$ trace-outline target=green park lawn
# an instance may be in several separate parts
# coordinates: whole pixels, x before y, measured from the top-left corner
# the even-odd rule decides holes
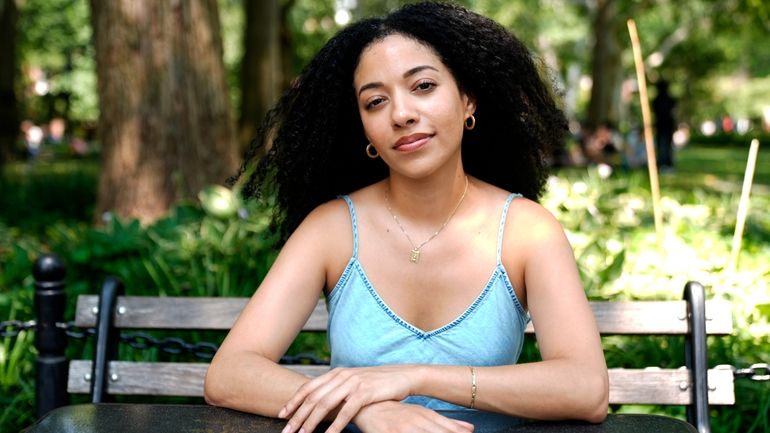
[[[742,184],[748,156],[748,142],[745,148],[690,145],[681,150],[677,155],[677,175],[675,179],[680,182],[690,183],[693,187],[700,185],[707,186],[716,184],[720,181],[731,182],[734,188],[740,188]],[[767,194],[770,187],[770,143],[765,143],[760,148],[754,174],[754,182],[758,187],[756,193]]]

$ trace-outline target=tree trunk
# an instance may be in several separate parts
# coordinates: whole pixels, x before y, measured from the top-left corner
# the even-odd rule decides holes
[[[16,61],[16,36],[18,16],[18,10],[16,6],[16,0],[0,0],[0,169],[4,162],[11,158],[19,131],[19,124],[17,103],[15,93]]]
[[[280,45],[281,14],[279,9],[278,0],[244,1],[246,21],[244,33],[244,54],[241,67],[241,111],[239,121],[239,143],[245,148],[254,137],[258,127],[270,106],[274,104],[280,94],[282,83]]]
[[[295,78],[294,65],[294,44],[293,33],[289,24],[289,14],[297,0],[285,0],[281,3],[279,20],[280,26],[280,46],[279,46],[281,61],[281,83],[280,90],[282,91],[291,87],[292,83]]]
[[[614,0],[597,0],[593,26],[594,44],[592,56],[592,86],[588,117],[588,127],[595,127],[602,123],[608,122],[617,125],[620,113],[620,94],[622,78],[621,49],[619,38],[619,24],[623,21],[619,18]]]
[[[99,135],[103,156],[96,215],[109,210],[122,217],[138,218],[143,222],[150,222],[164,215],[175,201],[194,197],[206,184],[223,183],[238,165],[239,154],[234,136],[222,54],[222,41],[216,0],[166,1],[144,0],[91,1],[100,106]]]

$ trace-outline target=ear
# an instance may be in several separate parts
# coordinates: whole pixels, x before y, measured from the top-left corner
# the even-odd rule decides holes
[[[474,114],[476,110],[476,99],[472,96],[464,93],[462,97],[464,102],[465,108],[465,113],[464,117],[466,118]]]

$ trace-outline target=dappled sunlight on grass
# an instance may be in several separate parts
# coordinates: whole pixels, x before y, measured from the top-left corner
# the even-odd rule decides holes
[[[724,147],[689,145],[680,150],[677,156],[676,175],[662,177],[661,183],[664,187],[668,180],[674,185],[697,187],[698,186],[715,189],[725,192],[740,191],[749,151],[749,143],[747,139],[745,148],[739,147]],[[760,143],[757,162],[754,177],[755,193],[770,194],[770,143]]]

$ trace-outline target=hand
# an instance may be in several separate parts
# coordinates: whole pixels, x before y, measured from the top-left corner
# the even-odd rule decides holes
[[[439,414],[432,410],[417,405],[388,401],[373,404],[362,408],[354,419],[354,423],[365,433],[414,433],[418,432],[437,433],[470,433],[474,432],[474,426],[468,422],[452,419]]]
[[[378,402],[390,400],[402,400],[411,394],[413,387],[413,379],[409,374],[410,366],[383,366],[381,367],[349,368],[337,368],[304,384],[286,404],[279,414],[280,418],[291,417],[282,433],[294,433],[301,428],[306,432],[312,432],[325,417],[339,407],[339,411],[327,432],[332,433],[340,432],[356,415],[362,407]]]

